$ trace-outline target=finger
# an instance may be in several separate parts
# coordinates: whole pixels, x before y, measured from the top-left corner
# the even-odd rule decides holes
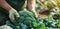
[[[35,13],[35,16],[38,17],[38,15],[39,14]]]
[[[15,13],[16,17],[20,17],[20,16],[17,12]]]

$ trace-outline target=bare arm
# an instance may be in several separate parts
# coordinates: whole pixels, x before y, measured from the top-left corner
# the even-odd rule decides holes
[[[0,0],[0,7],[1,7],[7,10],[8,12],[9,10],[9,17],[12,23],[15,25],[15,20],[14,22],[15,18],[13,17],[17,16],[15,17],[20,17],[17,11],[13,8],[4,0]]]
[[[27,0],[28,7],[31,11],[35,12],[35,10],[36,0]]]
[[[38,17],[36,10],[35,11],[36,0],[27,0],[28,7],[30,11],[34,12],[36,17]]]
[[[4,0],[0,0],[0,7],[1,7],[9,11],[12,7]]]

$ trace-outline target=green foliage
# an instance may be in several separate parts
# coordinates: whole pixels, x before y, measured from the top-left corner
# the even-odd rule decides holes
[[[28,27],[32,27],[36,29],[44,29],[46,27],[45,24],[40,24],[39,21],[40,18],[36,18],[32,12],[28,11],[19,11],[20,17],[21,18],[16,18],[16,20],[17,24],[21,24],[22,23],[28,26]],[[19,28],[19,26],[16,27]]]
[[[60,27],[60,20],[58,20],[58,22],[57,26]]]
[[[16,26],[16,29],[20,29],[20,26]]]
[[[60,27],[60,23],[56,25],[58,26],[59,27]]]
[[[30,11],[19,11],[19,14],[20,14],[20,18],[16,18],[16,21],[19,24],[23,23],[24,24],[26,25],[29,27],[28,29],[32,27],[36,29],[48,29],[48,27],[52,27],[53,26],[53,27],[56,27],[56,25],[55,24],[57,24],[57,23],[55,23],[56,21],[53,21],[51,16],[48,16],[48,18],[37,18],[35,17],[33,12],[30,12]],[[60,27],[60,23],[57,25],[58,26]],[[17,26],[17,28],[20,28]],[[59,20],[58,22],[60,22]],[[52,25],[53,23],[54,25]],[[40,20],[39,19],[40,19]],[[55,24],[54,24],[55,23]],[[47,27],[46,27],[47,26]]]
[[[48,27],[44,28],[47,29],[48,29]]]
[[[40,25],[38,23],[34,22],[33,25],[34,27],[38,27]]]
[[[32,12],[26,11],[19,11],[20,17],[19,21],[20,19],[21,23],[27,24],[26,25],[32,24],[30,23],[35,22],[34,14]]]
[[[40,29],[45,29],[45,24],[41,24],[40,27]]]

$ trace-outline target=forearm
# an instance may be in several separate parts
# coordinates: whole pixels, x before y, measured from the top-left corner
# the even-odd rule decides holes
[[[36,2],[36,0],[27,0],[28,7],[30,11],[36,12],[35,8]]]
[[[12,7],[4,0],[0,0],[0,7],[1,7],[9,11]]]

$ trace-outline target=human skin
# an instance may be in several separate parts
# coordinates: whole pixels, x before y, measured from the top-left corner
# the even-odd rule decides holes
[[[0,0],[0,7],[1,7],[9,11],[9,10],[13,7],[9,5],[6,1],[7,0]],[[34,10],[35,12],[35,1],[37,0],[27,0],[28,7],[32,12]]]
[[[12,7],[4,0],[0,0],[0,7],[4,8],[4,9],[9,11]]]
[[[27,4],[30,11],[34,12],[37,17],[36,9],[35,11],[36,0],[27,0]],[[7,0],[0,0],[0,7],[1,7],[8,11],[12,9],[13,7],[9,5],[6,1]]]
[[[35,12],[35,10],[36,0],[27,0],[27,2],[29,10],[31,10],[31,11]]]

